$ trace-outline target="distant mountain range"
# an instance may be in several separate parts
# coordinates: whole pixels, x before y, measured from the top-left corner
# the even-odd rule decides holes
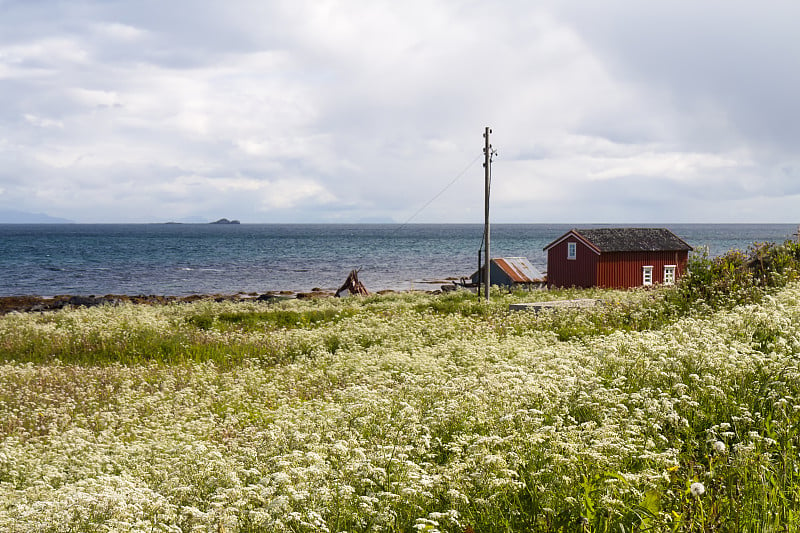
[[[59,217],[55,217],[41,213],[34,213],[8,209],[0,208],[0,224],[66,224],[75,223],[75,221]],[[190,217],[185,219],[181,219],[177,221],[167,222],[169,224],[188,224],[209,223],[201,217]],[[223,218],[210,223],[211,224],[240,224],[239,220]]]
[[[0,223],[8,224],[9,223],[32,224],[45,223],[72,223],[73,221],[64,218],[54,217],[40,213],[33,213],[7,209],[0,209]]]

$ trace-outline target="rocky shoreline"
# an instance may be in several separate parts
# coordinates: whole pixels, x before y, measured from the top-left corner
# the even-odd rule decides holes
[[[31,296],[10,296],[0,297],[0,316],[12,312],[35,312],[54,311],[69,307],[92,307],[102,305],[119,305],[125,303],[148,304],[164,304],[177,301],[193,301],[203,299],[203,296],[179,297],[148,295],[129,296],[125,295],[88,296],[60,295],[51,297]]]
[[[13,312],[36,312],[55,311],[69,307],[91,307],[105,305],[115,306],[125,304],[160,305],[171,303],[189,303],[202,300],[213,300],[218,302],[231,301],[250,301],[275,302],[290,299],[331,298],[336,296],[336,290],[315,287],[308,292],[284,291],[268,291],[264,293],[210,294],[194,294],[186,296],[148,295],[126,295],[110,294],[103,296],[58,295],[50,297],[30,295],[14,296],[0,296],[0,316]],[[376,291],[372,294],[384,295],[399,292],[416,292],[434,294],[455,290],[457,278],[448,278],[440,280],[420,281],[420,285],[428,285],[441,287],[433,290],[397,290],[389,289]]]
[[[68,307],[93,307],[103,305],[109,305],[113,306],[125,304],[160,305],[171,303],[188,303],[201,300],[228,301],[266,301],[271,302],[294,298],[310,298],[333,297],[333,293],[328,291],[314,290],[307,293],[296,293],[290,292],[255,294],[171,296],[159,295],[116,295],[94,296],[59,295],[51,297],[31,296],[8,296],[0,297],[0,316],[12,312],[36,312],[55,311]]]
[[[13,312],[21,313],[55,311],[69,307],[91,307],[103,305],[109,305],[113,306],[125,304],[160,305],[171,303],[189,303],[202,300],[213,300],[218,302],[229,301],[251,301],[274,302],[290,299],[329,298],[335,297],[335,292],[329,290],[314,288],[310,292],[272,291],[261,294],[255,293],[242,293],[230,295],[214,294],[198,294],[186,296],[144,295],[115,295],[95,296],[59,295],[50,297],[34,296],[0,296],[0,316]],[[393,290],[381,290],[375,294],[388,294],[398,292]],[[418,292],[436,293],[440,290]]]

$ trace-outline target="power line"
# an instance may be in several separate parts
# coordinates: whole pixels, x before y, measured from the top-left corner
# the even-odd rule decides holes
[[[479,154],[449,183],[440,191],[421,207],[396,229],[395,232],[399,231],[409,224],[409,223],[439,197],[457,182],[483,155]]]

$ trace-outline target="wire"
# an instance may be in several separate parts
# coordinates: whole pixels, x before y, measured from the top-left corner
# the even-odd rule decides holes
[[[482,156],[480,153],[476,158],[469,163],[456,177],[426,203],[421,207],[396,229],[395,232],[399,231],[409,224],[410,222],[439,197],[457,182]]]

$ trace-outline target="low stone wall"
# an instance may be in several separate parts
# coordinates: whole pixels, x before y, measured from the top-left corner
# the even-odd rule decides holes
[[[567,300],[547,301],[531,303],[527,303],[509,304],[509,310],[514,311],[539,311],[543,309],[562,308],[578,308],[593,307],[601,304],[601,300],[595,299],[575,299],[571,300]]]

